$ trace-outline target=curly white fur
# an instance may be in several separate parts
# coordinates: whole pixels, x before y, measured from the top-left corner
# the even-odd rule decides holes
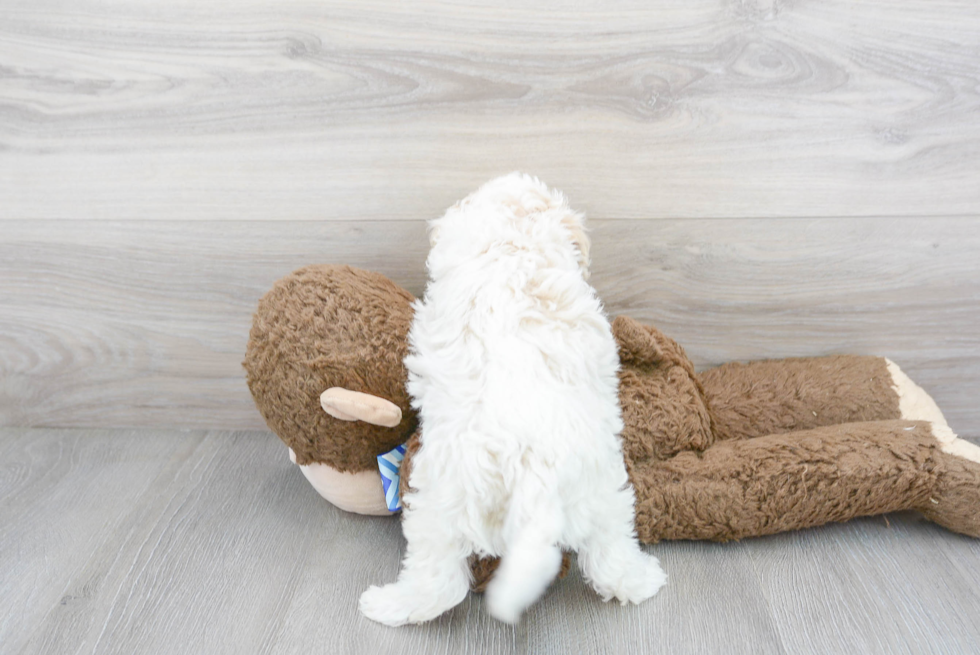
[[[512,622],[541,595],[560,568],[561,549],[577,550],[583,575],[604,599],[639,602],[653,596],[667,580],[656,558],[642,553],[634,533],[634,498],[621,453],[616,344],[595,292],[587,283],[588,245],[583,216],[571,210],[563,196],[532,177],[516,173],[491,181],[431,224],[432,247],[427,263],[430,279],[423,302],[417,303],[410,338],[408,389],[421,418],[422,444],[413,461],[403,519],[407,551],[397,583],[368,589],[361,597],[360,610],[370,618],[392,626],[432,619],[464,600],[470,584],[468,559],[471,554],[502,556],[502,563],[486,592],[489,611],[500,620]]]

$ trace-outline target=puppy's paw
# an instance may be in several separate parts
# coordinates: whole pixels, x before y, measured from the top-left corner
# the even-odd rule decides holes
[[[626,575],[621,579],[617,589],[613,589],[613,595],[624,605],[629,602],[637,604],[654,596],[666,583],[667,576],[660,566],[657,557],[644,555],[634,570],[632,575]]]
[[[373,586],[366,590],[360,597],[359,606],[360,611],[369,619],[393,627],[401,626],[412,621],[412,614],[416,607],[417,600],[413,599],[413,595],[402,585],[395,583],[383,587]]]
[[[361,595],[359,606],[361,612],[368,618],[377,622],[394,627],[410,623],[420,623],[434,619],[461,602],[469,589],[464,582],[458,593],[446,593],[454,590],[447,584],[437,590],[427,589],[423,586],[403,582],[399,582],[380,587],[372,586]]]
[[[636,555],[622,561],[622,566],[611,570],[604,570],[602,577],[592,577],[592,586],[605,603],[615,598],[625,605],[630,602],[637,604],[655,595],[666,582],[667,577],[655,557],[646,555],[637,550]]]

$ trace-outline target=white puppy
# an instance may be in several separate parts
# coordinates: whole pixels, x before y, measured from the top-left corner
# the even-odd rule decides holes
[[[413,459],[402,521],[408,548],[397,583],[368,589],[361,597],[360,610],[371,619],[393,626],[431,620],[464,600],[470,586],[469,555],[503,556],[502,562],[487,590],[488,611],[499,620],[512,622],[543,593],[560,568],[561,549],[577,550],[581,572],[603,598],[638,603],[654,595],[667,580],[656,559],[641,552],[634,531],[634,494],[627,478],[619,436],[622,424],[618,402],[617,347],[594,290],[587,283],[589,251],[583,216],[570,209],[564,197],[531,177],[516,173],[491,181],[429,225],[432,245],[427,264],[430,279],[423,302],[417,303],[410,338],[408,389],[420,414],[422,446]]]

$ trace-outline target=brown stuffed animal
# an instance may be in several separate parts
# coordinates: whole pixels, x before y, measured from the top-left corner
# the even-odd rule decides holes
[[[980,538],[980,447],[955,437],[933,400],[892,362],[878,357],[843,356],[727,364],[699,374],[678,344],[652,327],[621,316],[612,322],[621,355],[620,396],[625,427],[622,433],[624,457],[636,497],[636,531],[647,544],[664,539],[737,539],[912,508],[937,523],[962,534]],[[388,514],[376,457],[412,439],[401,470],[403,490],[410,473],[411,455],[419,445],[416,417],[405,389],[407,373],[403,365],[414,297],[380,274],[343,266],[310,266],[281,279],[259,302],[244,362],[249,388],[267,424],[285,443],[311,483],[326,498],[343,509],[366,514]],[[484,561],[474,570],[478,587],[485,582],[494,565]]]

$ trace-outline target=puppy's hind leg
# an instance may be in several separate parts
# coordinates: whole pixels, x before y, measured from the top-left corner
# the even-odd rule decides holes
[[[462,602],[468,592],[471,580],[468,559],[471,551],[458,531],[436,511],[423,506],[421,502],[414,506],[404,508],[403,530],[408,543],[407,550],[397,582],[380,587],[372,586],[361,595],[359,607],[362,613],[370,619],[391,626],[398,626],[408,623],[421,623],[435,618]]]
[[[634,495],[631,487],[625,487],[602,494],[589,508],[593,530],[585,537],[578,550],[578,561],[583,574],[603,600],[607,601],[614,597],[624,604],[631,602],[637,604],[655,595],[666,582],[667,577],[661,568],[656,557],[646,554],[641,550],[633,528],[634,514]]]
[[[504,530],[508,549],[503,553],[502,561],[487,589],[486,595],[488,610],[492,616],[506,623],[516,623],[522,612],[539,598],[557,574],[561,566],[562,556],[558,543],[561,537],[563,520],[561,503],[553,487],[527,476],[512,496]]]

